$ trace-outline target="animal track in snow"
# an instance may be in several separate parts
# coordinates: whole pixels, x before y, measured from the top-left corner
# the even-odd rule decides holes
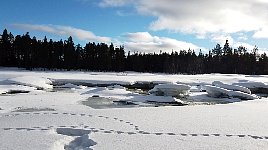
[[[92,132],[96,133],[111,134],[116,134],[137,135],[141,134],[144,135],[167,136],[182,136],[187,137],[185,136],[198,137],[212,137],[210,136],[219,137],[232,137],[245,138],[247,137],[252,138],[258,140],[268,140],[268,136],[247,135],[245,134],[221,134],[215,133],[211,134],[207,133],[200,134],[194,133],[189,133],[159,132],[149,132],[140,130],[139,126],[138,126],[133,123],[132,122],[123,120],[116,117],[111,117],[100,115],[96,115],[81,113],[81,114],[62,112],[64,113],[56,112],[21,112],[23,113],[19,113],[4,115],[0,116],[0,118],[3,117],[16,117],[22,115],[67,115],[81,117],[93,117],[106,120],[115,121],[119,123],[128,125],[134,129],[134,131],[123,131],[110,129],[108,130],[104,128],[98,128],[90,126],[90,124],[81,126],[82,125],[74,125],[66,126],[68,125],[51,126],[43,127],[39,126],[27,127],[9,128],[11,127],[2,128],[2,130],[7,131],[11,130],[24,131],[45,131],[53,129],[56,129],[56,133],[69,136],[82,136],[83,132],[88,134]]]

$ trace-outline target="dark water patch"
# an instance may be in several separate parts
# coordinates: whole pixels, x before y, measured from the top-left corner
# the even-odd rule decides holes
[[[98,95],[94,95],[91,97],[101,97]]]
[[[19,90],[10,90],[4,93],[0,93],[1,96],[5,96],[19,94],[25,94],[30,92],[31,91]]]
[[[267,95],[268,93],[268,88],[261,87],[258,87],[254,88],[249,88],[252,94],[262,94]]]
[[[155,105],[155,107],[164,106],[183,106],[187,105],[187,104],[175,101],[171,102],[161,102],[151,101],[147,101],[147,103]]]
[[[138,105],[130,101],[119,100],[117,101],[118,100],[112,102],[118,105],[124,105],[122,106],[129,105]]]
[[[154,88],[156,85],[163,83],[168,83],[164,81],[162,82],[154,82],[142,81],[138,81],[140,82],[136,82],[133,84],[129,85],[125,85],[126,88],[133,89],[140,89],[146,91],[147,91]]]
[[[18,90],[11,90],[6,93],[8,94],[16,94],[25,93],[29,93],[31,91]]]

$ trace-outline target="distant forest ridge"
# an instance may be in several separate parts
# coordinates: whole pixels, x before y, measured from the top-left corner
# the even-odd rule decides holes
[[[75,45],[71,36],[67,40],[53,41],[52,39],[48,40],[46,37],[42,40],[37,40],[36,37],[31,37],[28,32],[23,35],[13,35],[5,29],[0,36],[0,66],[9,67],[21,67],[31,70],[37,68],[45,68],[51,70],[60,69],[75,70],[108,71],[114,71],[118,72],[123,71],[151,72],[172,73],[200,74],[209,73],[243,74],[268,74],[268,58],[265,52],[259,56],[257,47],[249,50],[242,46],[235,48],[230,47],[228,41],[222,46],[218,44],[205,55],[201,50],[197,53],[193,50],[186,50],[174,51],[171,53],[162,52],[158,53],[144,53],[136,52],[132,55],[129,51],[126,53],[124,46],[115,47],[112,42],[111,44],[90,42],[83,47],[79,44]]]

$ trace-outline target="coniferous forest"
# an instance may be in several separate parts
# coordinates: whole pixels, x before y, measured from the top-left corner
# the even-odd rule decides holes
[[[66,40],[54,41],[45,37],[43,40],[37,40],[36,37],[31,37],[28,32],[23,35],[13,35],[5,29],[0,37],[0,66],[9,67],[18,67],[25,68],[30,70],[40,68],[51,70],[60,69],[75,70],[108,71],[127,71],[150,72],[175,73],[200,74],[207,73],[250,74],[268,74],[268,56],[264,53],[259,56],[257,47],[250,50],[242,46],[235,48],[230,47],[228,41],[222,46],[218,44],[206,54],[202,53],[202,50],[196,52],[190,49],[188,50],[173,51],[172,53],[141,53],[139,52],[131,53],[125,50],[124,46],[115,46],[112,44],[89,42],[83,47],[79,44],[75,45],[71,36]]]

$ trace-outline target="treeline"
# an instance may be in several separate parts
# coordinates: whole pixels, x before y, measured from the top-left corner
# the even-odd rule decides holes
[[[127,71],[150,72],[177,73],[197,74],[208,73],[221,73],[258,74],[268,74],[268,58],[266,54],[258,55],[258,49],[256,46],[253,50],[248,50],[242,46],[234,49],[229,46],[228,39],[223,47],[218,44],[207,54],[203,54],[201,50],[196,55],[196,52],[192,50],[180,50],[179,52],[175,51],[171,53],[144,53],[136,52],[132,54],[129,51],[126,55],[124,46],[115,47],[112,43],[110,44],[89,42],[83,47],[79,44],[75,45],[71,36],[66,40],[54,41],[52,39],[48,40],[46,37],[42,40],[37,40],[35,36],[31,38],[28,32],[26,34],[14,36],[5,29],[0,37],[0,66],[11,67],[21,67],[31,70],[35,68],[45,68],[51,70],[58,69],[77,70],[79,69],[97,71]]]

